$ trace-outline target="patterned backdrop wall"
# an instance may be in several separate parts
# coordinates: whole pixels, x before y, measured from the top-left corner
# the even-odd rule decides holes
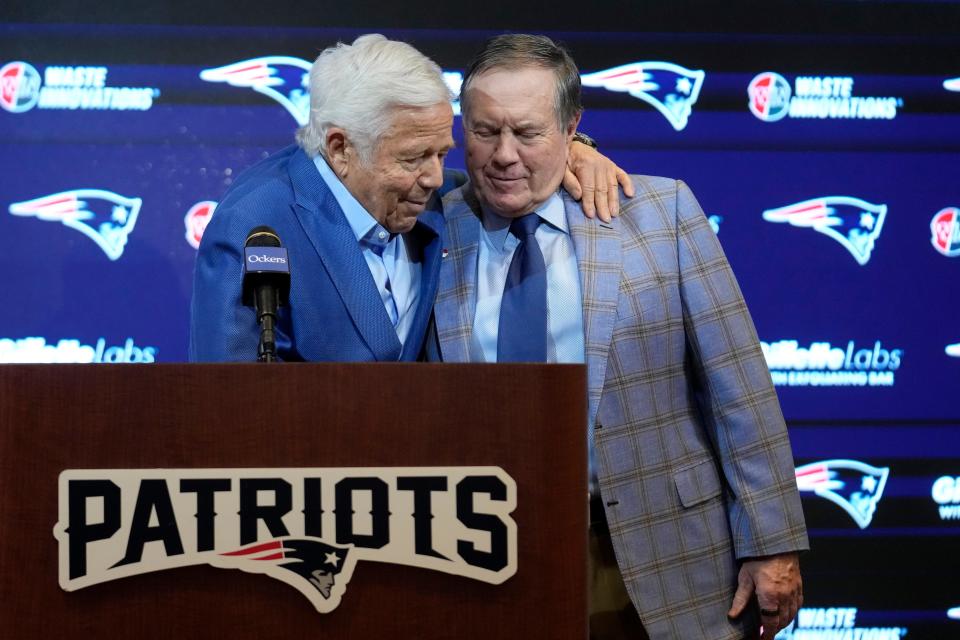
[[[844,13],[850,23],[822,28],[814,17],[788,28],[755,28],[732,19],[687,30],[662,16],[633,30],[612,14],[607,29],[538,28],[569,46],[581,67],[585,113],[581,128],[627,171],[683,178],[697,194],[735,270],[753,315],[790,429],[813,550],[804,557],[806,606],[782,638],[960,638],[960,590],[955,581],[960,525],[960,86],[960,12],[945,12],[941,3],[914,3],[909,24],[929,30],[898,29],[896,13],[874,30],[864,12],[880,11],[878,3],[859,3]],[[0,25],[0,259],[5,275],[6,312],[0,315],[0,362],[173,362],[186,360],[193,262],[199,240],[224,191],[246,167],[288,144],[307,114],[309,64],[322,48],[372,30],[409,41],[439,62],[455,91],[471,53],[499,29],[479,29],[467,18],[417,29],[416,20],[378,22],[373,12],[366,23],[337,28],[321,20],[286,21],[287,26],[257,27],[253,17],[188,26],[169,20],[126,20],[94,25],[71,19],[17,21]],[[453,152],[448,165],[463,168],[462,151]],[[942,15],[957,17],[952,30],[942,23]]]

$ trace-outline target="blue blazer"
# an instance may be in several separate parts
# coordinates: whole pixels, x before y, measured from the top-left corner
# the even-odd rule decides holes
[[[741,560],[809,548],[787,431],[752,321],[722,248],[690,190],[680,181],[634,175],[635,197],[621,200],[621,215],[610,224],[585,218],[578,203],[561,191],[581,278],[589,406],[598,477],[615,555],[629,594],[652,640],[700,639],[733,640],[751,637],[760,622],[753,606],[737,620],[728,620]],[[468,186],[444,197],[448,256],[442,266],[435,312],[436,336],[430,354],[451,363],[471,361],[481,208]]]
[[[300,148],[291,145],[242,173],[224,196],[204,233],[195,266],[189,354],[191,361],[256,361],[259,332],[253,309],[241,303],[243,245],[251,228],[267,224],[277,232],[289,254],[291,273],[290,302],[280,310],[277,337],[278,356],[285,361],[413,361],[419,357],[437,289],[444,221],[439,198],[435,195],[405,239],[422,263],[420,300],[406,345],[401,344],[383,306],[379,292],[345,216],[311,160]],[[446,173],[443,193],[464,180],[462,174]]]

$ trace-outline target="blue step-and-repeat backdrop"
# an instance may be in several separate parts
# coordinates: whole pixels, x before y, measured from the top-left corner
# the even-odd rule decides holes
[[[630,31],[615,21],[613,31],[546,31],[570,47],[583,73],[585,113],[581,128],[599,141],[600,148],[630,172],[683,178],[697,194],[735,270],[754,317],[790,429],[813,550],[803,558],[806,605],[783,638],[960,638],[960,591],[956,579],[960,541],[960,38],[943,34],[873,33],[856,29],[765,32],[701,29],[696,32]],[[470,56],[493,31],[449,28],[391,29],[372,15],[366,28],[138,24],[10,23],[0,25],[0,249],[6,307],[0,315],[0,362],[174,362],[186,360],[192,272],[198,241],[223,192],[245,168],[291,141],[307,110],[306,72],[320,49],[371,30],[409,41],[439,62],[455,90]],[[462,152],[453,152],[448,164],[463,167]]]

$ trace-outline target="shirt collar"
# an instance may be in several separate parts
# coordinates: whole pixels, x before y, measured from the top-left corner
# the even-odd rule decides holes
[[[342,210],[355,236],[358,241],[366,241],[372,244],[385,245],[392,237],[388,234],[385,242],[379,238],[379,231],[386,231],[369,213],[349,191],[330,167],[322,154],[318,154],[313,160],[321,176]]]
[[[485,206],[481,206],[482,210],[482,224],[493,246],[502,251],[509,236],[509,229],[512,219],[503,217],[493,212]],[[569,233],[565,210],[562,199],[558,192],[554,192],[543,204],[533,211],[544,221],[565,234]]]

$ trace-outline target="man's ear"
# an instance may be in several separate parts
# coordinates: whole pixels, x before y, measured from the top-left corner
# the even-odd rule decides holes
[[[355,152],[344,130],[337,127],[331,127],[327,130],[324,145],[324,155],[331,168],[337,176],[343,179],[348,175],[351,155]]]
[[[578,113],[571,119],[566,128],[564,133],[567,139],[568,146],[572,142],[574,134],[576,133],[582,114]]]

